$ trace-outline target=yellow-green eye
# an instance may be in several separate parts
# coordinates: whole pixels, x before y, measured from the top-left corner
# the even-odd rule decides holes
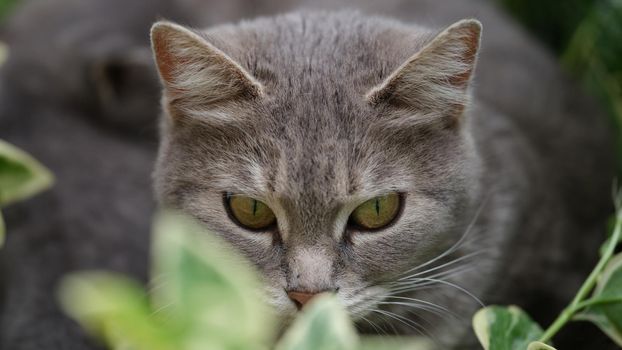
[[[391,223],[395,218],[399,212],[400,206],[400,195],[397,193],[391,193],[386,195],[373,198],[365,202],[356,208],[352,213],[350,217],[350,222],[355,225],[361,228],[370,230],[379,229]]]
[[[227,195],[227,202],[229,209],[231,215],[236,219],[238,223],[247,228],[255,230],[265,229],[271,226],[276,222],[276,218],[272,210],[264,203],[253,198],[241,195]]]

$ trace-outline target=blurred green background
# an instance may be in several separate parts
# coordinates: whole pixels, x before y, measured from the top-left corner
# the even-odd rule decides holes
[[[498,0],[537,37],[546,43],[558,56],[564,68],[585,84],[586,88],[600,99],[608,110],[617,135],[616,144],[618,159],[622,159],[622,0]],[[618,173],[622,174],[622,162],[618,162]]]
[[[6,15],[17,0],[0,0],[0,20],[2,20]]]

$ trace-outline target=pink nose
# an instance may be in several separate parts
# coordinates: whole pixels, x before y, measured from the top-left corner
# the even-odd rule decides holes
[[[289,297],[295,304],[299,310],[307,304],[312,298],[318,294],[318,293],[303,292],[297,291],[289,291],[287,293]]]

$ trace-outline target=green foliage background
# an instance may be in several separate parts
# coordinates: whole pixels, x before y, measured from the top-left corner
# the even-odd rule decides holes
[[[2,20],[7,13],[8,15],[8,13],[10,9],[17,1],[18,0],[0,0],[0,20]]]
[[[622,0],[497,0],[502,4],[537,37],[546,43],[559,57],[562,64],[569,72],[582,81],[592,93],[601,98],[609,112],[617,137],[618,160],[622,158]],[[618,162],[618,172],[622,174],[622,162]]]

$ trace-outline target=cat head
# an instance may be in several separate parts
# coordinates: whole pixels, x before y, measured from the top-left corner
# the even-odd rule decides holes
[[[184,211],[204,222],[208,228],[224,237],[256,264],[265,278],[270,303],[285,317],[290,316],[315,292],[334,291],[355,318],[365,314],[393,290],[397,280],[414,267],[438,255],[461,236],[477,194],[478,160],[469,135],[469,88],[479,46],[481,26],[476,20],[462,20],[439,32],[355,14],[302,13],[253,21],[199,32],[168,22],[155,23],[152,30],[152,46],[163,86],[162,140],[155,175],[155,188],[161,203]]]

